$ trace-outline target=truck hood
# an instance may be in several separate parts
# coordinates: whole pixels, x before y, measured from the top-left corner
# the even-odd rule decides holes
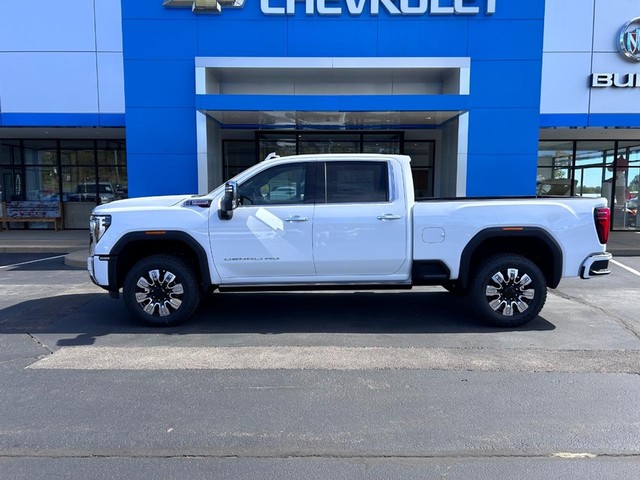
[[[171,195],[169,196],[164,196],[144,197],[120,200],[101,205],[95,208],[93,213],[108,213],[117,210],[125,210],[149,207],[170,207],[190,198],[194,198],[194,195]]]

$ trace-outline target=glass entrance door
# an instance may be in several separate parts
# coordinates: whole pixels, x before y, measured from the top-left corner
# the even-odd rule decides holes
[[[406,154],[412,157],[411,169],[413,174],[416,199],[434,197],[435,142],[431,140],[405,140],[403,131],[395,132],[351,132],[340,131],[336,132],[314,131],[297,132],[291,131],[273,132],[255,131],[255,140],[223,140],[223,177],[225,181],[231,178],[247,168],[261,161],[271,153],[275,153],[281,157],[302,154],[331,154],[354,153],[391,154]]]

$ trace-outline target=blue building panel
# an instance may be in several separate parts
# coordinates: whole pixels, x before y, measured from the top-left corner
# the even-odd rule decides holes
[[[195,123],[196,111],[192,108],[179,108],[159,107],[157,108],[129,108],[126,114],[126,119],[128,132],[127,149],[130,154],[191,154],[196,157],[196,135],[195,128],[187,128]]]
[[[2,126],[7,127],[97,127],[101,126],[101,115],[92,113],[9,113],[5,112],[0,115],[2,118]]]
[[[494,61],[473,60],[471,71],[471,107],[488,108],[539,108],[540,98],[539,90],[542,76],[541,63],[537,61],[493,60]]]
[[[362,15],[354,16],[346,12],[346,2],[326,2],[327,7],[340,6],[344,11],[338,16],[305,15],[305,2],[295,2],[296,15],[266,16],[260,10],[260,2],[248,0],[243,9],[224,9],[220,15],[193,15],[189,9],[165,9],[160,1],[122,0],[129,166],[132,195],[196,191],[197,182],[196,109],[340,110],[344,111],[469,110],[469,119],[467,195],[526,195],[535,193],[544,12],[544,0],[497,2],[494,15],[485,15],[486,1],[466,2],[479,6],[482,12],[478,15],[418,16],[389,15],[382,7],[379,15],[370,15],[368,1]],[[471,57],[471,86],[469,95],[379,96],[263,96],[195,95],[194,57]],[[164,190],[149,179],[146,169],[151,164],[157,180],[171,178],[171,190]],[[270,5],[285,7],[285,0],[271,0]],[[153,163],[156,154],[164,159]]]
[[[185,20],[172,19],[160,20],[144,20],[140,19],[128,20],[123,20],[123,36],[124,42],[123,49],[124,59],[161,60],[193,59],[198,54],[197,27],[197,19],[193,16]],[[125,84],[129,79],[125,71]]]
[[[160,105],[165,108],[186,107],[194,108],[195,72],[195,63],[193,59],[186,60],[125,60],[125,71],[128,80],[126,84],[127,108],[149,108],[158,107],[160,99],[162,100]]]
[[[264,56],[281,57],[288,56],[288,21],[233,20],[225,16],[224,21],[215,21],[222,18],[207,16],[198,20],[197,29],[198,56],[236,56],[240,57],[253,56]]]
[[[159,154],[149,155],[128,153],[128,165],[129,197],[136,197],[154,195],[165,195],[197,192],[197,163],[194,155],[188,154],[183,155]]]
[[[447,19],[433,18],[426,22],[417,17],[400,21],[381,22],[378,37],[378,55],[384,57],[468,57],[468,21],[464,19]],[[446,41],[434,41],[434,39],[449,39]]]
[[[305,19],[288,22],[288,38],[289,56],[298,57],[308,56],[313,57],[331,57],[335,56],[354,57],[371,57],[377,55],[378,22],[374,21],[347,22],[324,18],[318,19]]]
[[[526,109],[516,108],[473,108],[469,115],[470,120],[469,135],[469,153],[489,155],[493,154],[504,155],[520,155],[530,153],[537,153],[538,145],[538,130],[539,114],[537,109],[531,108]]]
[[[533,60],[542,61],[543,45],[543,20],[500,20],[494,19],[490,21],[469,21],[469,56],[475,60]]]
[[[640,127],[640,113],[636,114],[590,114],[588,126],[591,127],[618,127],[627,128]],[[638,102],[639,108],[640,110],[640,102]]]
[[[536,191],[537,153],[528,155],[500,154],[483,155],[473,153],[468,155],[467,178],[467,196],[472,197],[501,196],[534,196]]]

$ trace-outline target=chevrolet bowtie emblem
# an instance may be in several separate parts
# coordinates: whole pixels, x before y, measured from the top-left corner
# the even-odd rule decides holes
[[[162,4],[166,7],[179,8],[191,8],[193,13],[221,13],[222,8],[243,8],[245,0],[164,0]]]

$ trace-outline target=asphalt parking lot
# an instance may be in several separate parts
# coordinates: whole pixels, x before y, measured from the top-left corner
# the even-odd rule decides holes
[[[128,477],[145,467],[151,475],[198,478],[282,477],[335,478],[447,478],[558,478],[569,471],[581,478],[632,478],[640,465],[640,320],[639,315],[640,257],[617,258],[610,276],[586,281],[568,278],[550,295],[540,317],[522,329],[500,330],[479,323],[464,301],[436,286],[413,291],[219,294],[208,297],[189,324],[159,331],[140,326],[129,317],[122,304],[91,284],[85,271],[66,267],[58,255],[0,255],[0,409],[0,468],[15,478],[37,478],[40,473],[81,478],[82,473],[93,472],[93,478],[112,478],[113,471]]]
[[[475,317],[463,300],[437,287],[426,287],[407,291],[289,293],[215,293],[206,299],[190,323],[174,328],[155,330],[140,325],[128,315],[121,301],[111,299],[105,292],[91,284],[85,271],[65,266],[58,255],[18,255],[0,254],[0,277],[3,293],[0,303],[0,324],[4,331],[33,329],[41,334],[51,349],[75,342],[80,346],[92,332],[98,333],[90,345],[139,346],[162,339],[166,346],[213,347],[236,346],[295,346],[452,348],[523,348],[585,350],[619,350],[640,348],[640,319],[637,313],[640,282],[640,256],[616,259],[610,276],[590,280],[564,279],[557,290],[550,290],[547,302],[540,317],[524,327],[512,330],[498,329],[485,325]]]

